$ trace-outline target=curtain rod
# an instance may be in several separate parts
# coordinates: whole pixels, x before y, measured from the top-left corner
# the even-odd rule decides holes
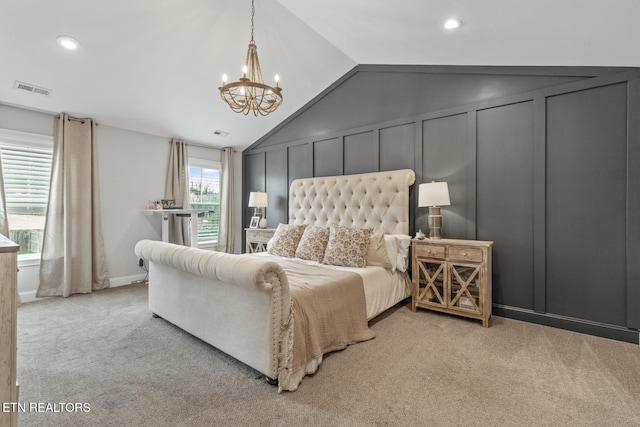
[[[91,120],[93,119],[85,118],[78,118],[67,115],[67,120],[70,121],[76,121],[81,123],[84,124],[86,120]],[[96,120],[93,121],[95,126],[99,126],[99,124]]]
[[[222,151],[226,148],[232,148],[233,152],[237,152],[236,150],[231,147],[226,147],[220,148],[209,145],[198,143],[194,143],[183,141],[181,141],[185,144],[189,146],[193,146],[211,149]],[[171,144],[172,140],[167,141]]]

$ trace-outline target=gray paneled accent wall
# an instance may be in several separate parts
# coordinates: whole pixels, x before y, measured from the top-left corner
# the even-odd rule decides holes
[[[530,75],[510,69],[508,77],[499,75],[505,68],[469,67],[450,79],[445,76],[421,76],[427,83],[415,92],[422,93],[427,86],[434,102],[415,102],[417,109],[434,104],[435,110],[414,110],[414,114],[395,118],[386,106],[377,111],[376,104],[366,105],[371,117],[387,116],[386,120],[363,125],[363,118],[355,113],[352,128],[344,125],[353,112],[336,100],[356,99],[364,81],[373,88],[402,82],[399,87],[422,84],[413,67],[405,73],[400,65],[387,75],[376,68],[365,78],[357,76],[366,69],[353,73],[244,152],[245,204],[249,191],[266,188],[270,198],[267,214],[271,228],[288,219],[286,198],[291,180],[301,177],[337,175],[408,168],[416,172],[416,184],[412,190],[410,211],[413,235],[418,228],[427,230],[427,209],[416,207],[418,184],[432,180],[449,182],[452,206],[443,207],[443,236],[453,238],[493,240],[493,310],[494,314],[637,343],[640,324],[640,171],[640,69],[545,68],[527,71]],[[492,83],[494,98],[477,98],[488,81]],[[247,209],[243,221],[247,225],[251,211]],[[446,82],[455,82],[455,91]],[[355,77],[357,84],[346,84]],[[473,71],[481,71],[481,79]]]
[[[285,223],[289,220],[287,219],[288,199],[288,179],[287,175],[288,163],[288,155],[287,150],[266,151],[266,168],[265,179],[266,177],[265,190],[267,191],[269,207],[264,211],[269,224],[277,226],[278,223]]]
[[[626,326],[626,254],[627,121],[627,93],[626,82],[547,98],[547,182],[554,185],[547,185],[547,292],[546,307],[548,312],[572,318],[586,318],[596,322],[620,326]]]
[[[379,146],[375,143],[374,136],[374,130],[365,132],[344,136],[344,174],[353,174],[364,173],[377,170],[378,164],[378,150]]]
[[[262,148],[338,130],[350,129],[423,113],[442,110],[450,107],[485,101],[509,95],[557,85],[614,72],[621,68],[587,67],[487,67],[359,65],[311,102],[286,121],[284,126],[279,126],[259,141]]]
[[[377,147],[379,154],[379,171],[397,170],[408,168],[412,170],[414,166],[415,148],[415,123],[409,123],[386,127],[379,129],[379,144],[373,148]]]
[[[287,189],[289,188],[292,181],[295,179],[313,177],[313,171],[312,156],[310,144],[304,144],[302,145],[288,146],[288,180]]]
[[[626,254],[627,288],[626,306],[627,326],[640,329],[640,311],[639,306],[640,296],[640,269],[637,262],[640,258],[640,193],[636,185],[627,186],[627,250]],[[640,115],[640,79],[629,80],[627,85],[628,93],[627,130],[628,134],[627,149],[627,178],[629,182],[640,182],[640,120],[637,119]],[[632,235],[636,238],[628,238]]]
[[[533,101],[528,101],[477,111],[477,239],[494,241],[493,260],[494,269],[493,282],[493,301],[498,304],[507,305],[533,310],[533,191]]]
[[[334,138],[326,140],[316,141],[312,142],[313,148],[313,176],[326,176],[341,175],[343,170],[343,149],[342,138]]]
[[[474,144],[469,145],[468,134],[468,113],[440,117],[422,121],[422,182],[443,181],[448,183],[451,205],[442,209],[443,222],[442,235],[451,238],[465,239],[475,233],[468,233],[468,193],[473,187],[475,178],[471,174],[470,166],[475,163]],[[428,226],[428,208],[418,208],[418,215],[416,219],[416,226],[427,234]]]

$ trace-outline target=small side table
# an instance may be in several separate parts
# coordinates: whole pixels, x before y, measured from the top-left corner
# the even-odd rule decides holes
[[[418,307],[481,320],[484,327],[488,327],[492,311],[492,263],[491,258],[493,241],[483,241],[443,239],[435,240],[428,239],[418,240],[414,239],[412,247],[412,277],[413,281],[412,304],[412,311],[416,311]]]
[[[266,251],[266,246],[268,241],[273,237],[276,230],[268,228],[263,229],[259,228],[245,228],[246,238],[246,253],[255,253],[262,252]]]

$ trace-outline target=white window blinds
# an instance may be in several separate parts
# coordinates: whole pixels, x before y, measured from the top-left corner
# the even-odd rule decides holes
[[[0,141],[0,148],[5,188],[5,193],[8,213],[44,215],[48,201],[52,156],[52,148],[47,149],[28,146],[6,145]]]
[[[20,245],[19,259],[27,257],[39,255],[41,251],[46,209],[48,201],[53,147],[53,138],[49,136],[0,129],[0,153],[2,161],[2,170],[4,182],[9,230],[9,238]]]

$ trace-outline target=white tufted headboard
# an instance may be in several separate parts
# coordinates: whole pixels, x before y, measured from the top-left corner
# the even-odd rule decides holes
[[[415,181],[415,173],[409,169],[362,174],[298,179],[292,182],[289,193],[289,223],[322,226],[337,225],[372,228],[374,233],[383,232],[389,234],[409,234],[409,188]]]

